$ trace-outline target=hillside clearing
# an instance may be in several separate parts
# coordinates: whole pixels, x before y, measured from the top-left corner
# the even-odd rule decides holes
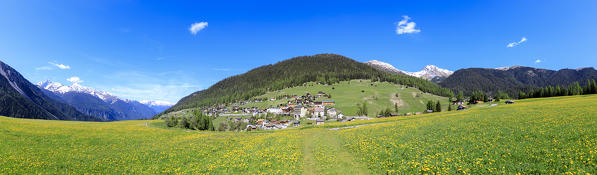
[[[331,85],[325,85],[314,83],[307,83],[303,86],[283,89],[278,91],[270,92],[254,98],[269,99],[285,95],[305,95],[306,93],[315,94],[319,92],[323,92],[332,96],[332,98],[319,99],[322,100],[329,100],[337,102],[335,107],[339,109],[346,115],[351,116],[355,116],[358,109],[357,104],[361,104],[365,101],[368,105],[370,117],[375,117],[378,112],[387,108],[394,109],[395,102],[399,104],[399,113],[422,112],[426,110],[424,103],[430,100],[436,101],[440,100],[443,109],[447,109],[448,103],[448,98],[421,92],[420,90],[386,82],[372,82],[369,80],[353,80],[351,81],[343,81],[339,83]],[[256,107],[263,108],[274,107],[288,102],[288,99],[277,99],[274,101],[268,101],[252,103],[240,106],[242,107]]]

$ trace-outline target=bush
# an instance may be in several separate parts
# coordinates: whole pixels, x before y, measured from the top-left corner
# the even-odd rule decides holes
[[[178,119],[175,117],[167,117],[165,121],[168,127],[174,127],[178,125]]]

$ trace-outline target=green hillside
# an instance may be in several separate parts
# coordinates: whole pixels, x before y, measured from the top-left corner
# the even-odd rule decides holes
[[[230,77],[218,82],[207,89],[193,93],[181,99],[176,105],[153,118],[156,118],[163,114],[186,109],[210,106],[216,104],[226,104],[248,99],[273,91],[302,85],[308,82],[318,82],[324,84],[333,84],[342,81],[357,79],[366,79],[383,81],[415,87],[422,91],[442,96],[448,96],[453,95],[452,91],[426,80],[409,76],[392,74],[378,70],[370,66],[340,55],[332,54],[317,54],[319,55],[297,57],[279,62],[275,64],[258,67],[243,74]]]
[[[501,104],[493,107],[479,107],[464,111],[458,111],[330,124],[266,132],[201,132],[178,129],[165,129],[163,121],[84,122],[23,119],[0,117],[0,174],[161,174],[427,174],[597,174],[597,107],[597,95],[586,95],[522,100],[510,105]],[[353,128],[341,128],[346,126],[361,126]]]
[[[287,95],[296,95],[301,96],[307,93],[314,94],[321,92],[331,95],[331,98],[317,98],[321,101],[335,101],[335,108],[339,109],[346,115],[351,116],[355,116],[358,109],[357,104],[359,105],[366,102],[369,112],[369,116],[374,117],[380,111],[389,108],[393,111],[395,104],[398,104],[399,114],[418,112],[422,112],[426,110],[426,106],[427,101],[431,100],[435,102],[439,100],[442,105],[444,110],[448,110],[448,97],[442,97],[427,93],[424,93],[417,89],[385,82],[372,82],[369,80],[353,80],[351,81],[344,81],[331,85],[324,85],[311,82],[304,85],[267,93],[263,95],[254,97],[258,99],[269,99]],[[289,99],[282,98],[274,101],[266,101],[241,105],[241,107],[254,107],[265,108],[278,106],[280,104],[286,104]]]

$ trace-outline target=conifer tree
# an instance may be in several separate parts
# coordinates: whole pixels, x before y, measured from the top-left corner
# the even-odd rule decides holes
[[[591,81],[591,93],[593,94],[597,94],[597,84],[595,80],[593,78]]]
[[[441,112],[442,111],[440,101],[438,100],[435,107],[434,111],[437,112]]]
[[[427,105],[427,110],[430,110],[435,111],[435,108],[434,110],[435,106],[433,102],[434,101],[428,101],[426,107]]]

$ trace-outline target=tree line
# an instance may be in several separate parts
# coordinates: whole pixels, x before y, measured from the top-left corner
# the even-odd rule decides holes
[[[522,91],[519,92],[519,99],[532,98],[550,97],[559,96],[570,96],[574,95],[593,94],[597,94],[597,85],[594,79],[586,80],[585,86],[581,86],[579,82],[573,82],[567,86],[563,86],[557,85],[555,87],[550,85],[550,86],[532,89],[526,92]]]
[[[212,122],[212,118],[209,116],[204,114],[200,111],[195,111],[194,110],[193,115],[187,116],[178,117],[170,116],[165,118],[165,122],[168,127],[177,127],[186,129],[201,130],[206,130],[213,131],[215,130]]]

